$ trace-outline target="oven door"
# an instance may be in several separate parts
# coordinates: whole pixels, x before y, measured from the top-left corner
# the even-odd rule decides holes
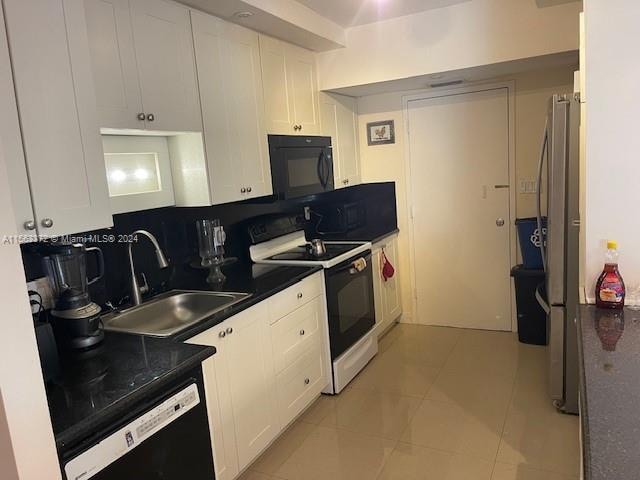
[[[328,309],[330,344],[332,360],[334,360],[353,345],[375,326],[375,319],[371,252],[368,251],[325,271]]]
[[[286,199],[316,194],[334,189],[332,152],[329,140],[322,137],[305,138],[310,143],[304,142],[304,137],[296,137],[270,136],[270,155],[273,185],[276,195],[281,199]]]

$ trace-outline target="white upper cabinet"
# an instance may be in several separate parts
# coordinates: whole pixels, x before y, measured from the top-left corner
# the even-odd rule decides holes
[[[218,204],[272,194],[272,188],[265,120],[258,33],[199,12],[192,11],[192,22],[204,131],[204,136],[211,203]]]
[[[100,124],[104,127],[114,127],[138,129],[145,127],[144,120],[139,120],[138,116],[143,110],[135,53],[133,46],[133,34],[130,21],[129,0],[84,0],[89,38],[89,46],[91,53],[91,62],[96,92],[96,101]]]
[[[357,134],[357,107],[355,98],[341,95],[321,93],[320,106],[322,129],[322,134],[332,137],[334,168],[334,179],[335,189],[359,184],[361,180]]]
[[[87,31],[82,0],[4,0],[5,13],[18,108],[20,115],[22,139],[38,233],[45,235],[67,234],[101,228],[112,225],[104,162],[95,104],[95,95],[90,65]]]
[[[2,4],[0,3],[0,147],[2,156],[5,160],[9,180],[11,187],[11,195],[16,222],[16,232],[21,235],[27,235],[35,233],[30,229],[36,225],[31,200],[27,173],[22,144],[11,66],[9,55]]]
[[[162,0],[84,0],[89,31],[89,44],[91,51],[91,63],[96,86],[100,127],[127,129],[131,128],[170,131],[202,131],[189,10],[175,3]]]
[[[320,133],[320,124],[318,106],[317,76],[314,52],[262,35],[260,39],[261,57],[267,121],[267,131],[272,134],[290,134],[313,135]]]

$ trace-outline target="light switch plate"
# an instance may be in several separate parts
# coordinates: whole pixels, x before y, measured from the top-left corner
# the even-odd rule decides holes
[[[537,191],[537,181],[528,179],[520,179],[519,184],[519,193],[524,194],[535,194]]]

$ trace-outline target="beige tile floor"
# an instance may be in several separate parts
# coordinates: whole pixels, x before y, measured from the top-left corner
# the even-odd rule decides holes
[[[579,475],[578,418],[557,413],[551,405],[546,392],[546,348],[519,344],[515,334],[401,324],[395,327],[380,341],[380,353],[338,397],[322,396],[243,474],[242,480],[378,479],[383,480],[576,480]]]

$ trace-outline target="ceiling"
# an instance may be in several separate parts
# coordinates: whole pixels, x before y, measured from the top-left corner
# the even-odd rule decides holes
[[[418,13],[423,11],[466,2],[472,0],[296,0],[299,2],[325,17],[344,27],[366,24],[397,17]]]

